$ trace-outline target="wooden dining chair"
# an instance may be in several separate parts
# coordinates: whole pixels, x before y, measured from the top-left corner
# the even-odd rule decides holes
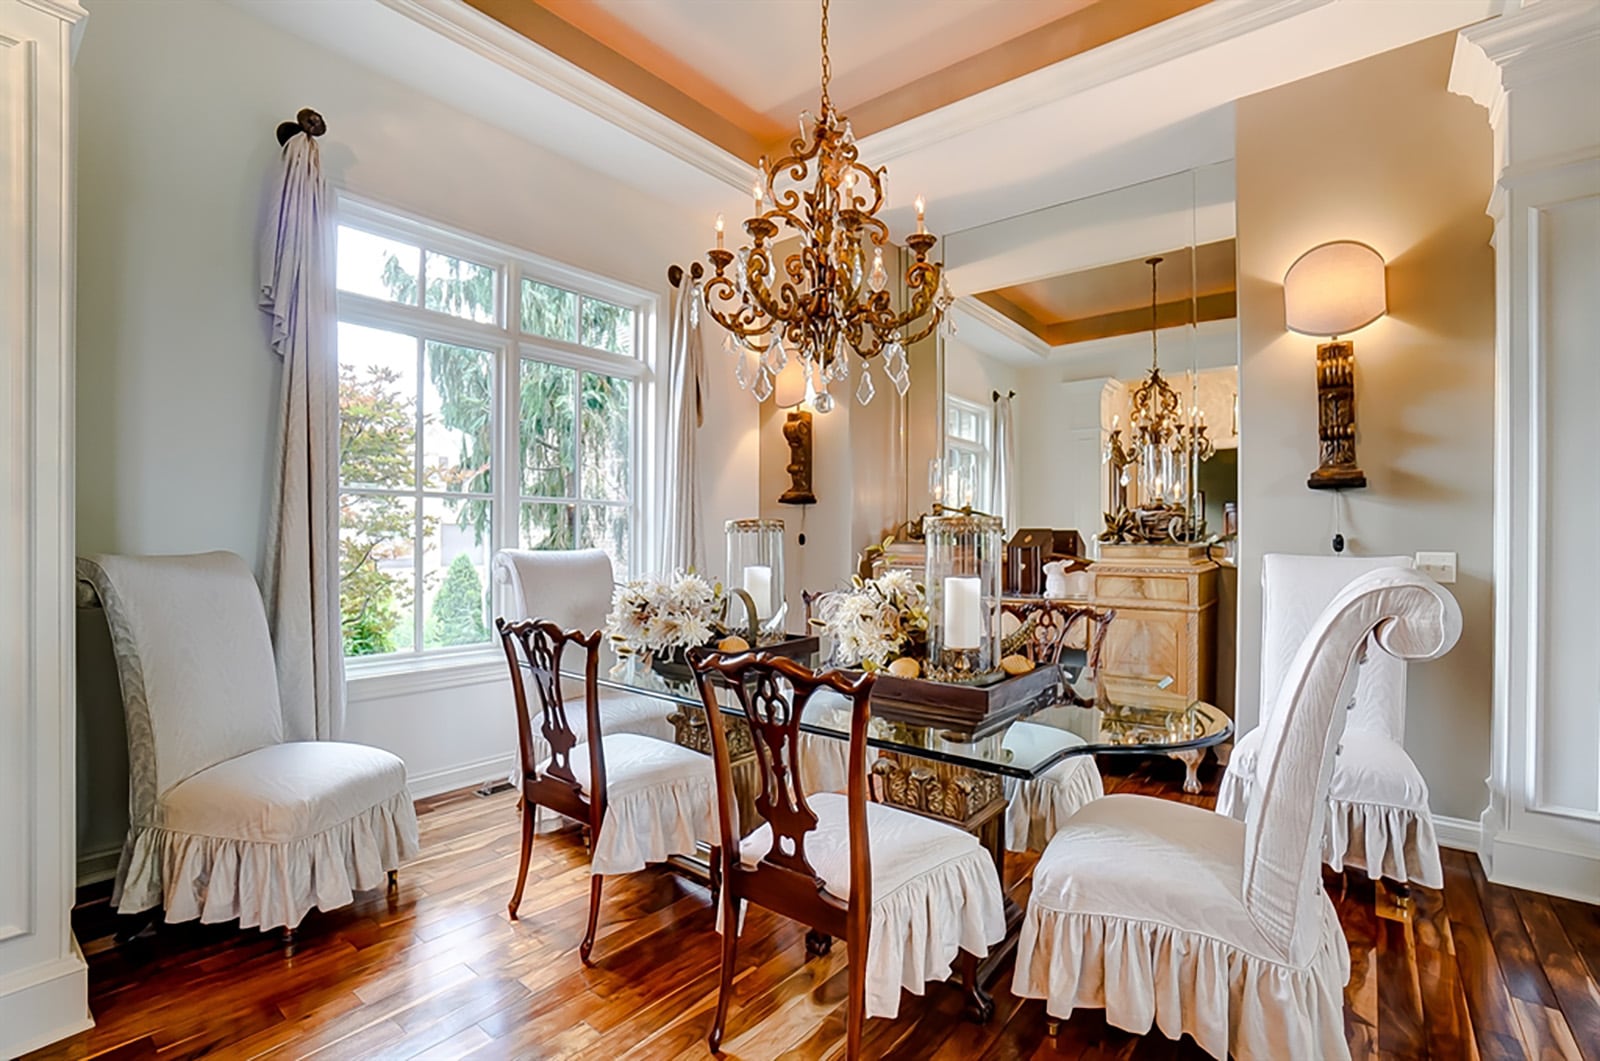
[[[951,825],[868,799],[867,734],[872,675],[849,677],[837,671],[816,674],[792,659],[764,652],[729,656],[704,652],[690,654],[709,722],[716,774],[721,851],[721,924],[723,947],[718,1007],[709,1038],[713,1052],[720,1048],[731,993],[743,904],[748,901],[809,925],[814,931],[845,939],[848,959],[847,1056],[859,1057],[865,1017],[897,1015],[902,987],[920,995],[929,980],[947,980],[958,957],[972,1015],[985,1021],[994,1006],[977,983],[977,962],[1005,933],[1002,892],[995,863],[973,835]],[[831,688],[851,703],[847,794],[807,792],[800,773],[800,720],[813,693]],[[717,693],[728,690],[749,726],[761,781],[755,804],[766,823],[742,840],[738,837],[727,731]]]
[[[1092,754],[1074,754],[1060,760],[1037,777],[1016,782],[1007,799],[1004,846],[1011,852],[1040,851],[1076,811],[1104,795],[1104,783]],[[1089,606],[1062,606],[1047,604],[1049,637],[1037,663],[1058,666],[1074,625],[1085,623],[1085,668],[1099,671],[1106,632],[1116,611]],[[1023,720],[1011,725],[1004,740],[1008,750],[1043,736],[1056,744],[1069,741],[1082,745],[1084,739],[1061,729],[1048,728],[1042,723]],[[1075,706],[1090,706],[1073,689],[1062,674],[1062,703]]]
[[[598,740],[581,740],[563,697],[563,660],[569,645],[583,652],[584,715],[587,735],[601,734],[599,684],[601,632],[568,631],[547,620],[496,621],[511,672],[517,719],[521,782],[522,843],[516,885],[507,910],[515,921],[524,889],[540,806],[582,823],[588,830],[591,853],[591,889],[586,933],[580,947],[580,959],[588,965],[596,933],[604,876],[632,872],[677,855],[694,855],[700,843],[715,845],[714,818],[716,783],[711,759],[675,743],[637,734],[607,733]],[[531,677],[540,704],[540,734],[552,753],[547,759],[538,757],[526,686]]]

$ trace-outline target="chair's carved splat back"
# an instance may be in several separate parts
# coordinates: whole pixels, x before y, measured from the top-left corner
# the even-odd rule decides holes
[[[533,776],[540,764],[533,761],[530,713],[524,689],[530,678],[539,701],[541,733],[551,749],[551,759],[543,772],[546,777],[562,780],[577,790],[581,787],[571,767],[571,752],[580,742],[571,724],[562,690],[561,669],[567,646],[574,643],[590,657],[586,662],[590,671],[596,671],[600,632],[586,635],[579,631],[568,631],[549,621],[534,619],[509,624],[502,620],[498,623],[513,673],[513,684],[517,699],[519,731],[523,753],[524,776]],[[589,732],[599,732],[597,719],[589,716]],[[517,658],[512,643],[520,646],[523,664]],[[585,703],[587,715],[595,715],[594,705]]]
[[[866,798],[865,744],[872,679],[870,674],[851,679],[836,670],[816,674],[792,659],[768,653],[747,653],[733,657],[694,653],[691,657],[715,743],[726,743],[717,696],[718,687],[731,689],[750,730],[762,786],[754,804],[772,828],[773,843],[759,865],[798,873],[814,881],[820,891],[823,881],[805,855],[805,837],[817,826],[818,818],[809,805],[800,772],[800,724],[807,703],[818,688],[829,687],[852,700],[850,801],[864,806]],[[864,809],[859,814],[861,836],[852,835],[852,844],[866,846]],[[718,762],[719,778],[726,764]]]
[[[762,786],[755,797],[755,807],[772,828],[773,843],[763,860],[814,877],[818,876],[806,857],[804,849],[805,835],[817,826],[818,819],[807,803],[799,772],[799,720],[814,687],[780,682],[772,670],[748,672],[733,687],[749,723]]]

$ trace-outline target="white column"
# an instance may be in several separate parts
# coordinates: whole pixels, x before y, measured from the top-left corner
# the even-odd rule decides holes
[[[0,478],[0,829],[0,1056],[9,1057],[89,1027],[86,967],[71,934],[70,916],[75,884],[74,764],[73,455],[73,260],[70,92],[72,34],[85,13],[74,0],[8,0],[0,5],[0,214]]]
[[[1580,0],[1521,0],[1497,18],[1460,33],[1449,88],[1486,106],[1495,136],[1496,184],[1488,211],[1494,222],[1497,299],[1495,530],[1496,647],[1490,802],[1481,819],[1481,856],[1492,881],[1600,902],[1600,666],[1600,569],[1594,536],[1600,519],[1600,386],[1595,363],[1600,324],[1600,117],[1594,104],[1600,60],[1600,5]]]

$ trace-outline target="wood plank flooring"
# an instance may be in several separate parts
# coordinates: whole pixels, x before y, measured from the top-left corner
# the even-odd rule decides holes
[[[275,937],[224,926],[163,926],[151,936],[117,947],[103,899],[79,907],[76,924],[89,961],[94,1029],[33,1055],[39,1058],[559,1058],[703,1058],[716,995],[718,947],[706,890],[662,870],[608,880],[593,970],[577,961],[588,892],[585,850],[574,827],[540,834],[518,923],[505,917],[519,839],[514,800],[508,792],[482,799],[465,793],[420,804],[423,854],[403,869],[397,894],[364,897],[352,908],[307,918],[297,953],[286,959]],[[1354,1056],[1402,1059],[1600,1059],[1600,908],[1489,884],[1474,857],[1447,851],[1444,891],[1413,890],[1410,903],[1360,877],[1327,876],[1352,949],[1345,1022]],[[899,1019],[868,1021],[866,1044],[871,1057],[975,1060],[992,1058],[1185,1059],[1206,1057],[1192,1041],[1135,1036],[1106,1025],[1097,1012],[1079,1012],[1051,1040],[1041,1004],[1012,996],[1007,967],[994,985],[997,1014],[986,1027],[964,1022],[957,988],[931,984],[924,998],[905,998]],[[807,962],[801,926],[753,908],[748,915],[724,1053],[730,1058],[829,1058],[843,1053],[844,948]],[[1160,759],[1123,768],[1104,762],[1108,790],[1143,792],[1210,806],[1218,770],[1205,768],[1206,792],[1184,797],[1181,764]],[[1024,902],[1030,861],[1019,859],[1009,882]]]

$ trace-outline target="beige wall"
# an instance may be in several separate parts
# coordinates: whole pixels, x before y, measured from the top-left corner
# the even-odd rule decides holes
[[[1474,820],[1484,805],[1490,727],[1494,284],[1490,223],[1484,212],[1491,189],[1491,136],[1482,108],[1446,91],[1454,35],[1444,35],[1239,101],[1236,112],[1241,383],[1240,723],[1247,730],[1259,715],[1260,557],[1269,552],[1328,553],[1337,496],[1304,486],[1318,460],[1313,365],[1315,340],[1285,332],[1281,280],[1286,268],[1306,249],[1330,239],[1354,239],[1372,244],[1388,261],[1389,316],[1354,334],[1358,364],[1358,455],[1370,486],[1344,494],[1344,531],[1351,553],[1371,555],[1445,549],[1459,553],[1459,582],[1452,587],[1465,616],[1462,640],[1445,660],[1411,668],[1406,745],[1428,781],[1436,814]]]

